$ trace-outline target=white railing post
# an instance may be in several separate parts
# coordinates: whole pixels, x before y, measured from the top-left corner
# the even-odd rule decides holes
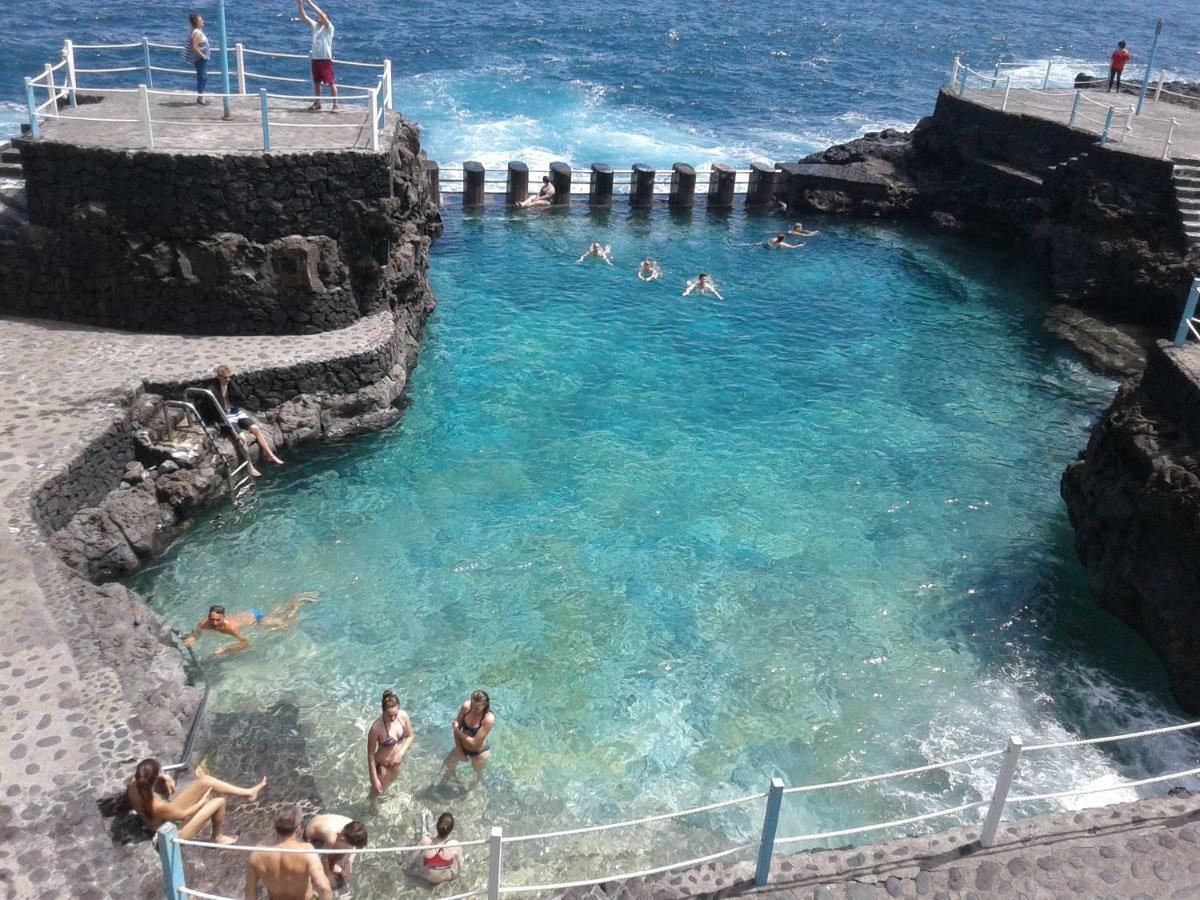
[[[1191,319],[1195,316],[1197,306],[1200,301],[1200,278],[1194,278],[1188,294],[1173,345],[1178,348],[1183,347],[1186,342]]]
[[[1117,142],[1123,143],[1126,137],[1132,130],[1132,122],[1134,113],[1132,106],[1127,112],[1126,121],[1122,129],[1121,135]]]
[[[141,42],[143,51],[143,61],[147,87],[153,88],[153,78],[151,64],[150,47],[148,38],[143,37]]]
[[[980,839],[981,846],[986,848],[994,845],[996,833],[1019,760],[1023,744],[1019,737],[1012,736],[1002,758],[1001,766],[981,832]]]
[[[173,823],[164,823],[157,831],[155,837],[156,847],[162,868],[165,900],[187,900],[183,890],[186,886],[184,871],[179,845],[176,843],[177,829]]]
[[[503,832],[502,827],[494,826],[487,841],[488,851],[488,878],[486,890],[487,900],[499,900],[501,883]]]
[[[1172,117],[1164,145],[1163,153],[1161,159],[1166,160],[1171,158],[1171,149],[1174,131],[1178,124],[1178,120]]]
[[[1163,88],[1165,77],[1165,70],[1160,70],[1160,74],[1158,80],[1153,100],[1158,103]]]
[[[1005,90],[1002,105],[1002,111],[1007,111],[1011,87],[1011,75],[1006,77]]]
[[[1076,89],[1074,98],[1068,122],[1068,127],[1073,127],[1080,107],[1082,96],[1081,90]]]
[[[74,46],[72,40],[65,40],[63,53],[66,61],[68,96],[69,102],[72,107],[77,107],[76,93],[77,85],[75,66]]]
[[[965,93],[967,80],[969,73],[969,69],[965,66],[961,66],[961,77],[958,94],[961,98]]]
[[[261,122],[263,151],[268,153],[271,149],[269,118],[269,105],[267,91],[265,87],[259,89],[260,100]]]
[[[38,120],[37,107],[33,83],[32,79],[25,77],[24,82],[26,90],[26,96],[28,111],[30,130],[30,136],[34,139],[40,139],[40,126]]]
[[[146,85],[143,84],[138,87],[139,99],[138,108],[140,120],[142,124],[145,144],[147,149],[154,149],[154,138],[152,125],[148,90]]]
[[[1102,133],[1100,137],[1100,143],[1102,146],[1107,143],[1113,117],[1114,117],[1115,108],[1110,105],[1107,114],[1106,119]]]
[[[1001,63],[998,61],[995,65],[994,69],[994,73],[992,78],[991,87],[994,89],[997,85],[998,80],[1000,75]]]
[[[771,781],[767,797],[763,826],[756,868],[755,883],[758,887],[765,886],[768,881],[778,823],[784,793],[784,784],[781,778],[775,776]]]
[[[1052,65],[1052,60],[1048,60],[1042,86],[1042,90],[1046,90],[1048,87],[1048,83],[1050,78]]]
[[[243,95],[246,94],[246,86],[243,43],[235,43],[236,59],[236,73],[237,77],[238,93]]]
[[[956,55],[953,59],[951,76],[949,84],[952,89],[957,83],[960,64],[960,57]]]
[[[392,61],[386,58],[383,63],[384,67],[385,108],[390,111],[394,111],[393,90]]]
[[[369,103],[370,127],[370,148],[373,152],[379,150],[379,87],[377,86],[370,90]]]
[[[49,95],[51,115],[58,117],[57,91],[52,67],[48,62],[44,67],[44,75]]]

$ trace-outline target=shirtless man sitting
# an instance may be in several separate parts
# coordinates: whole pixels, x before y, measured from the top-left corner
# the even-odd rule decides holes
[[[333,892],[318,855],[314,853],[281,853],[268,850],[260,850],[250,853],[246,874],[244,896],[245,900],[257,900],[260,883],[266,890],[269,900],[308,900],[314,892],[322,900],[332,900]],[[275,821],[276,841],[273,846],[281,850],[314,850],[313,845],[302,840],[300,834],[302,815],[299,806],[294,804],[282,811]]]
[[[537,195],[532,195],[527,199],[516,204],[519,208],[546,208],[551,206],[555,195],[555,189],[548,175],[542,178],[543,183]]]
[[[204,631],[212,631],[234,638],[237,643],[217,650],[214,655],[218,656],[245,651],[251,643],[242,633],[242,629],[260,625],[272,630],[280,630],[288,628],[296,616],[301,605],[306,602],[315,602],[320,595],[316,592],[305,592],[293,596],[272,610],[270,615],[258,608],[229,615],[223,605],[212,605],[208,614],[182,642],[187,646],[193,646]]]
[[[361,849],[367,847],[367,830],[363,824],[348,817],[334,814],[322,814],[306,817],[303,821],[300,834],[301,840],[308,841],[318,850],[342,849],[346,850]],[[339,890],[346,886],[356,854],[321,854],[320,858],[324,871],[334,890]]]

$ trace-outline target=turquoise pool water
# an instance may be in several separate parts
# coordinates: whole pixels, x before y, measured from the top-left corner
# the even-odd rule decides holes
[[[796,785],[900,768],[1001,746],[1009,734],[1046,740],[1177,721],[1159,667],[1139,639],[1091,606],[1056,485],[1115,386],[1042,330],[1040,285],[1018,260],[895,230],[827,221],[802,250],[767,252],[758,242],[783,226],[779,219],[556,216],[507,217],[494,210],[477,219],[451,212],[432,267],[439,307],[429,325],[406,419],[392,431],[310,452],[262,480],[257,513],[241,522],[218,510],[137,583],[178,628],[190,627],[212,603],[264,607],[300,590],[322,593],[289,632],[259,636],[245,655],[205,661],[214,683],[213,711],[253,710],[280,699],[298,704],[314,776],[331,807],[365,815],[377,841],[404,842],[422,804],[455,810],[464,838],[501,823],[509,834],[617,820],[760,791],[775,774]],[[757,833],[761,805],[633,835],[613,831],[544,848],[526,844],[507,857],[513,878],[598,872],[602,856],[621,852],[629,869],[711,851]],[[788,800],[780,833],[853,826],[979,799],[990,790],[993,760],[940,775]],[[1118,784],[1185,757],[1182,738],[1109,753],[1045,756],[1020,776],[1028,789]],[[447,722],[474,687],[488,689],[498,716],[492,764],[483,788],[429,789],[450,742]],[[389,802],[367,811],[363,740],[383,687],[396,689],[413,718],[419,738]],[[683,282],[703,268],[714,275],[726,299],[679,297]],[[575,261],[593,237],[612,244],[616,266]],[[657,256],[666,271],[660,284],[640,284],[633,271],[642,256]],[[378,859],[363,867],[360,888],[395,877]]]

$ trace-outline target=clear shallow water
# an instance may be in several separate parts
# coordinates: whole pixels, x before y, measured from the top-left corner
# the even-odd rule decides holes
[[[1138,638],[1090,605],[1056,484],[1114,387],[1042,332],[1039,285],[1017,261],[906,233],[829,221],[803,251],[767,252],[756,244],[779,220],[560,216],[482,219],[451,215],[432,267],[439,307],[430,323],[406,418],[398,429],[305,455],[262,481],[258,512],[238,523],[224,513],[199,526],[137,584],[178,628],[190,627],[214,601],[247,608],[310,589],[323,595],[290,632],[258,637],[250,653],[206,662],[215,686],[212,711],[252,710],[281,699],[298,704],[315,776],[328,805],[367,815],[376,842],[404,843],[420,805],[452,808],[470,838],[499,822],[510,834],[610,821],[760,791],[774,774],[795,785],[894,769],[1002,746],[1009,734],[1048,739],[1177,721],[1158,665]],[[700,854],[757,833],[758,805],[631,837],[616,831],[560,845],[553,860],[527,845],[505,858],[513,877],[586,874],[619,849],[632,868]],[[941,775],[788,801],[781,832],[846,827],[979,799],[990,791],[994,761]],[[1044,758],[1021,778],[1029,789],[1112,784],[1187,763],[1190,744],[1170,739],[1135,748]],[[473,687],[489,689],[498,718],[489,777],[482,790],[432,790],[456,706]],[[367,812],[362,743],[383,687],[398,689],[419,736],[393,798],[376,815]],[[715,275],[726,301],[679,297],[684,279],[702,267]],[[574,262],[593,235],[612,243],[618,266]],[[644,286],[632,272],[645,253],[664,261],[663,283]],[[363,868],[363,886],[386,884],[393,870],[377,862]]]
[[[337,53],[345,59],[394,59],[397,106],[420,122],[430,157],[448,163],[477,158],[494,167],[519,158],[536,168],[558,158],[580,166],[603,160],[615,165],[728,162],[745,165],[754,160],[787,160],[875,128],[910,125],[932,110],[936,89],[946,79],[954,54],[985,70],[1000,58],[1036,61],[1030,69],[1041,72],[1047,59],[1056,59],[1054,78],[1064,83],[1090,63],[1104,64],[1117,38],[1127,38],[1140,66],[1159,14],[1167,21],[1157,63],[1180,75],[1200,76],[1200,22],[1191,0],[1164,0],[1149,9],[1133,0],[1107,3],[1101,16],[1088,4],[1016,0],[1002,4],[931,4],[908,0],[814,5],[765,3],[754,0],[669,0],[650,7],[624,0],[603,3],[513,2],[474,12],[447,0],[354,2],[328,3],[338,29]],[[66,0],[24,5],[0,34],[0,134],[16,127],[24,100],[22,77],[35,74],[69,35],[78,42],[183,41],[185,8],[163,8],[148,16],[146,3],[118,0],[102,5]],[[230,40],[269,49],[306,53],[306,31],[291,20],[294,4],[228,1]],[[215,4],[199,3],[215,34]],[[121,65],[122,59],[93,57],[91,65]],[[167,53],[161,65],[180,66],[178,54]],[[186,89],[188,77],[179,75],[172,84]]]

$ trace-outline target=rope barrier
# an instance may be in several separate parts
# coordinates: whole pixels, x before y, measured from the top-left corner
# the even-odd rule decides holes
[[[523,835],[503,838],[505,843],[512,843],[597,832],[684,817],[763,799],[767,796],[765,792],[759,793],[675,812],[653,815],[638,819],[550,832]]]
[[[776,845],[806,841],[827,839],[863,833],[870,831],[903,826],[944,816],[957,814],[969,810],[989,806],[989,801],[978,801],[947,809],[888,822],[846,829],[780,838],[775,839]]]
[[[231,898],[220,895],[212,894],[185,887],[179,889],[179,892],[185,895],[193,897],[201,898],[201,900],[237,900],[237,898]]]
[[[975,754],[944,762],[940,762],[908,769],[842,781],[829,782],[820,784],[785,788],[784,794],[806,793],[830,788],[851,786],[899,777],[905,777],[938,769],[943,769],[991,758],[1002,756],[1005,751],[997,750]]]
[[[1007,804],[1018,804],[1045,801],[1092,794],[1126,790],[1150,784],[1168,781],[1179,778],[1189,777],[1200,774],[1200,767],[1167,775],[1143,779],[1114,785],[1056,792],[1019,797],[1011,797],[1007,799]]]
[[[183,846],[192,846],[220,850],[233,850],[245,852],[267,851],[275,853],[295,854],[300,853],[314,853],[320,855],[344,855],[349,852],[355,854],[404,853],[430,849],[430,845],[422,845],[375,847],[348,850],[344,849],[320,849],[282,848],[275,846],[267,846],[232,844],[219,844],[176,837],[172,840],[177,844]],[[459,847],[481,846],[487,843],[484,839],[457,842]]]
[[[598,878],[549,884],[510,886],[500,886],[500,893],[525,893],[535,891],[556,891],[598,884],[611,881],[641,878],[681,868],[704,864],[736,853],[759,847],[761,842],[753,842],[704,856],[675,863],[634,872],[614,874]]]
[[[1097,744],[1142,738],[1200,728],[1200,721],[1136,732],[1097,738],[1062,741],[1032,745],[1022,748],[1025,754],[1044,750],[1071,747],[1096,745]]]

